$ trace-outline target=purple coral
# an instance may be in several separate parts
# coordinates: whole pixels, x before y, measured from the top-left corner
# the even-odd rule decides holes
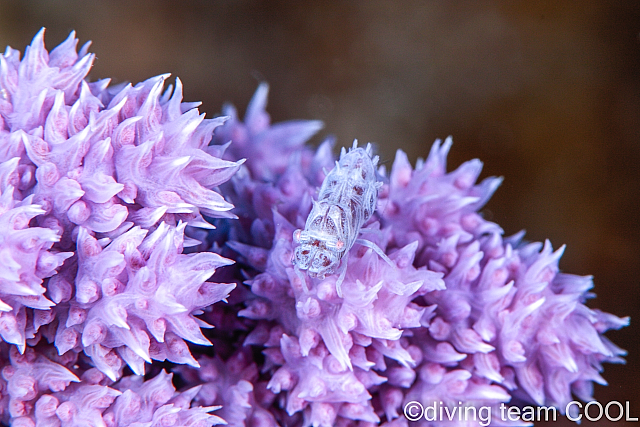
[[[475,159],[447,174],[445,162],[452,140],[435,142],[427,159],[412,167],[400,150],[387,178],[383,167],[377,211],[364,226],[363,238],[383,249],[389,261],[357,242],[347,255],[348,265],[340,296],[336,290],[336,275],[310,279],[307,292],[291,264],[294,230],[303,227],[326,172],[334,166],[333,140],[327,139],[315,150],[304,143],[323,126],[319,121],[292,121],[272,125],[266,108],[268,87],[261,83],[242,122],[231,105],[222,112],[229,116],[206,120],[193,103],[183,103],[181,83],[164,90],[165,74],[135,85],[109,86],[108,79],[90,83],[85,80],[94,58],[86,44],[77,54],[75,33],[48,54],[40,31],[22,58],[10,47],[0,58],[0,305],[0,355],[4,366],[0,383],[2,420],[20,426],[211,426],[224,420],[233,426],[407,425],[402,406],[411,401],[497,408],[500,403],[554,405],[562,410],[573,395],[591,400],[593,382],[604,382],[599,374],[603,362],[621,362],[624,353],[601,334],[627,324],[628,320],[585,307],[592,279],[558,272],[561,249],[554,252],[550,244],[526,243],[520,234],[505,239],[502,229],[477,213],[501,183],[493,177],[476,184],[483,163]]]
[[[84,351],[105,374],[116,380],[124,361],[138,374],[144,373],[144,362],[156,359],[195,364],[184,340],[208,345],[199,328],[205,325],[193,317],[194,312],[226,297],[233,285],[217,285],[206,281],[216,269],[232,262],[212,253],[182,254],[183,247],[198,243],[184,236],[185,226],[213,228],[202,216],[232,218],[232,205],[213,189],[228,179],[244,161],[228,162],[211,154],[208,147],[214,129],[224,122],[224,118],[206,120],[197,110],[197,103],[182,103],[181,81],[164,91],[165,74],[139,84],[110,87],[108,79],[89,84],[85,79],[95,55],[87,53],[88,43],[77,54],[75,33],[49,54],[45,48],[41,29],[21,59],[18,51],[9,48],[0,58],[0,168],[2,180],[2,250],[4,255],[2,337],[24,351],[26,340],[38,341],[41,335],[55,344],[59,352]]]
[[[161,75],[134,86],[109,87],[108,79],[89,84],[85,79],[95,56],[87,53],[88,43],[77,54],[75,33],[49,54],[45,49],[41,30],[26,51],[24,59],[20,60],[18,51],[9,48],[0,59],[2,69],[0,107],[2,115],[2,163],[18,157],[20,166],[15,172],[20,191],[26,194],[34,194],[34,201],[42,206],[45,212],[39,222],[62,232],[68,240],[77,224],[93,232],[104,233],[113,232],[130,221],[149,229],[160,221],[176,224],[181,220],[193,226],[210,227],[202,217],[203,213],[212,217],[234,217],[228,212],[233,206],[211,189],[225,182],[234,173],[242,162],[227,162],[209,154],[207,146],[214,128],[222,124],[225,118],[207,119],[197,111],[197,103],[182,103],[182,83],[177,79],[175,88],[163,89],[167,75]]]
[[[490,399],[502,392],[532,404],[557,406],[562,412],[573,394],[584,400],[592,400],[592,381],[604,383],[599,374],[602,362],[621,362],[625,353],[600,334],[609,329],[617,329],[627,324],[628,320],[587,308],[584,303],[592,286],[591,278],[559,273],[557,263],[565,247],[553,252],[550,243],[524,243],[521,234],[504,239],[500,228],[476,213],[497,187],[500,181],[492,177],[474,186],[481,167],[478,161],[467,162],[451,173],[446,173],[446,156],[451,145],[450,138],[443,144],[436,142],[428,159],[413,171],[402,152],[398,155],[391,171],[387,209],[382,212],[383,223],[388,225],[401,243],[410,235],[418,241],[416,263],[444,274],[445,290],[424,295],[425,302],[437,306],[427,328],[410,341],[420,345],[429,363],[427,370],[438,370],[446,376],[455,368],[466,376],[465,394],[469,396],[468,386],[475,389],[479,399]],[[430,373],[427,380],[415,384],[409,394],[416,393],[426,402],[428,391],[439,384]],[[441,399],[459,400],[460,396],[441,395]]]
[[[109,386],[109,381],[97,368],[90,368],[79,374],[75,358],[52,360],[29,349],[22,356],[13,347],[10,351],[10,363],[2,369],[1,383],[5,392],[7,414],[11,419],[11,425],[23,427],[73,427],[78,426],[101,427],[139,427],[155,425],[167,426],[208,427],[224,422],[220,418],[208,412],[217,408],[198,406],[190,408],[191,402],[200,390],[199,386],[177,393],[172,383],[172,375],[162,371],[152,379],[145,381],[139,376],[128,376]],[[0,350],[4,353],[7,349],[4,344]]]
[[[350,253],[342,299],[335,293],[335,274],[323,280],[313,279],[310,292],[304,292],[291,264],[293,230],[303,226],[316,191],[324,176],[322,168],[332,164],[331,141],[324,142],[314,154],[308,147],[280,145],[279,151],[288,147],[286,167],[266,161],[240,172],[225,189],[241,210],[240,222],[230,226],[226,244],[238,254],[250,290],[239,315],[258,321],[244,342],[263,349],[269,390],[283,397],[281,422],[300,422],[304,425],[335,425],[358,420],[366,422],[401,422],[403,405],[414,399],[425,404],[439,402],[497,408],[504,401],[557,406],[562,412],[572,393],[586,400],[592,399],[592,381],[600,382],[601,362],[621,362],[622,351],[601,335],[607,329],[624,327],[629,321],[584,306],[592,280],[558,272],[557,262],[563,250],[552,252],[550,244],[522,243],[522,234],[503,239],[501,227],[482,218],[478,212],[501,183],[499,178],[490,178],[475,184],[483,164],[476,159],[447,174],[446,159],[452,139],[443,142],[436,141],[428,158],[412,169],[403,151],[399,151],[379,198],[377,213],[368,224],[365,237],[384,250],[396,266],[390,266],[370,249],[356,245]],[[242,140],[234,154],[250,158],[255,143],[264,149],[270,138],[247,141],[247,129],[260,128],[263,135],[270,131],[265,122],[266,86],[260,87],[250,105],[245,124],[230,120],[215,133],[219,145],[235,134]],[[296,123],[309,135],[315,123]]]
[[[53,244],[59,241],[60,235],[53,229],[29,226],[30,220],[45,213],[40,207],[32,203],[32,195],[21,201],[14,200],[14,187],[9,185],[1,190],[0,203],[0,335],[4,341],[14,344],[24,351],[26,338],[33,338],[33,328],[27,326],[27,308],[45,312],[55,304],[45,296],[46,289],[43,285],[43,281],[54,274],[67,258],[72,257],[72,253],[52,250]],[[18,161],[9,161],[1,164],[15,169]]]
[[[230,427],[241,427],[247,425],[258,427],[273,427],[278,426],[274,416],[267,408],[275,409],[274,404],[275,396],[267,387],[267,383],[260,379],[258,368],[248,347],[244,347],[223,361],[219,356],[214,357],[202,356],[198,359],[199,368],[195,369],[191,367],[181,366],[175,369],[186,382],[202,385],[193,402],[203,406],[221,405],[221,409],[215,413],[225,420]]]
[[[146,231],[136,226],[104,246],[83,228],[79,229],[77,246],[78,266],[75,281],[76,292],[74,301],[66,297],[56,297],[58,325],[50,324],[43,333],[54,342],[60,354],[72,349],[83,351],[92,358],[96,366],[114,380],[120,376],[121,358],[138,375],[144,374],[144,364],[152,359],[197,365],[184,340],[203,345],[210,345],[199,328],[207,325],[193,316],[195,312],[225,298],[234,285],[205,282],[217,268],[232,263],[216,254],[209,252],[182,254],[185,222],[174,228],[162,222],[148,237]],[[62,294],[71,295],[70,285],[61,278],[51,290]],[[79,289],[87,289],[79,294]]]

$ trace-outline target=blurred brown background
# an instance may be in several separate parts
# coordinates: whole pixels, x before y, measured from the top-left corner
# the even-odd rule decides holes
[[[82,43],[93,39],[92,51],[98,56],[90,78],[112,77],[115,82],[136,82],[167,71],[183,79],[186,101],[203,100],[202,111],[215,116],[225,101],[233,101],[242,112],[260,80],[271,83],[269,111],[275,121],[297,118],[322,119],[326,125],[324,133],[336,134],[340,145],[349,145],[353,139],[378,142],[382,157],[390,166],[396,148],[406,150],[412,160],[426,155],[434,138],[454,137],[450,166],[477,156],[486,163],[483,176],[502,175],[506,180],[483,213],[511,234],[525,227],[529,240],[550,239],[554,246],[569,245],[560,264],[564,271],[582,275],[594,274],[597,299],[589,304],[621,316],[632,315],[632,327],[607,335],[630,352],[627,366],[606,365],[604,376],[612,385],[596,389],[599,402],[630,401],[633,416],[640,416],[640,214],[640,3],[636,1],[394,1],[299,2],[226,0],[210,1],[25,1],[19,2],[0,0],[0,48],[9,45],[22,51],[41,26],[47,27],[45,42],[50,50],[75,29]]]

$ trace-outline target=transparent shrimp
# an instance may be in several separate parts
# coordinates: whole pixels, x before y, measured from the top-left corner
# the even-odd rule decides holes
[[[342,298],[341,285],[346,275],[347,259],[346,255],[356,242],[371,248],[389,264],[395,266],[392,262],[376,244],[358,237],[363,225],[371,216],[375,210],[378,189],[383,185],[377,179],[375,171],[379,158],[371,156],[371,144],[367,144],[366,149],[357,146],[357,139],[348,152],[343,148],[335,167],[326,176],[320,188],[318,200],[313,202],[313,207],[307,219],[304,230],[297,229],[293,235],[294,241],[297,245],[292,261],[297,275],[301,280],[305,293],[309,290],[302,270],[306,270],[310,276],[322,279],[327,275],[339,272],[336,287],[337,294]]]

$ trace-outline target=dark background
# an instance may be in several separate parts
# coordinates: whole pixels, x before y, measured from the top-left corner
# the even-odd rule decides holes
[[[596,300],[588,304],[620,316],[632,316],[631,327],[607,335],[630,353],[627,366],[607,365],[604,376],[612,385],[597,388],[596,397],[603,404],[612,400],[631,402],[632,415],[640,417],[640,340],[637,323],[640,319],[640,166],[640,3],[636,1],[384,1],[376,0],[323,2],[245,1],[29,1],[15,2],[0,0],[0,48],[8,45],[22,51],[42,25],[47,27],[45,42],[50,50],[75,29],[82,43],[93,39],[92,51],[98,55],[90,79],[110,77],[116,82],[135,82],[169,71],[183,80],[187,101],[203,100],[202,110],[215,117],[224,101],[232,101],[242,112],[260,80],[271,83],[269,111],[275,121],[297,118],[322,119],[326,125],[324,134],[336,134],[340,145],[350,145],[353,139],[378,142],[382,158],[390,167],[396,148],[407,151],[411,160],[426,155],[434,139],[454,135],[450,168],[476,156],[485,162],[484,176],[501,175],[506,179],[483,213],[511,234],[525,227],[529,240],[550,239],[554,246],[568,245],[560,264],[562,271],[595,277]]]

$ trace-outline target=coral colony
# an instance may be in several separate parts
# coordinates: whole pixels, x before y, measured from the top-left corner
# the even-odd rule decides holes
[[[358,167],[340,175],[332,170],[357,149],[359,160],[375,164],[362,147],[334,158],[331,138],[315,149],[304,143],[322,127],[319,121],[293,121],[271,125],[266,110],[267,86],[261,83],[241,122],[233,106],[224,107],[223,117],[205,120],[196,103],[183,102],[181,81],[165,86],[166,74],[135,84],[110,86],[109,80],[86,81],[94,56],[85,44],[78,52],[75,33],[50,53],[45,49],[41,30],[23,55],[9,47],[0,59],[0,411],[2,423],[18,426],[199,426],[337,426],[409,425],[408,401],[455,416],[419,419],[418,425],[524,425],[527,420],[500,420],[500,408],[528,405],[554,406],[562,413],[573,398],[592,400],[593,382],[604,384],[602,362],[622,362],[622,351],[601,334],[625,326],[629,320],[586,307],[592,278],[560,273],[557,265],[564,248],[553,250],[550,243],[527,243],[521,234],[509,237],[478,213],[501,182],[495,177],[475,183],[483,163],[474,159],[447,173],[446,158],[452,140],[436,141],[427,157],[412,167],[400,149],[389,172],[377,166],[376,177],[363,175],[368,201],[376,193],[375,213],[361,205],[357,187],[346,191],[350,206],[332,202],[331,224],[308,221],[322,184],[329,173],[325,197],[336,197],[336,186],[349,186]],[[335,256],[316,260],[331,269],[301,268],[303,246]]]

